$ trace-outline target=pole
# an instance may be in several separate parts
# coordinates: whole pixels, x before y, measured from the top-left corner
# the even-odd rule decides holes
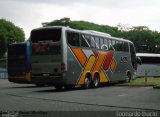
[[[145,83],[147,83],[147,70],[145,70]]]

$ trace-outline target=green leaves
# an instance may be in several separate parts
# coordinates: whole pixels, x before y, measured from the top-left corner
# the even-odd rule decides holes
[[[4,19],[0,19],[0,58],[3,57],[3,56],[7,49],[7,45],[15,42],[20,42],[24,41],[25,37],[24,32],[22,29],[17,26],[15,26],[12,22],[8,21],[7,21]]]
[[[59,20],[55,20],[51,22],[42,23],[43,26],[68,26],[75,29],[84,30],[94,30],[106,33],[108,33],[112,36],[123,38],[131,40],[135,44],[136,50],[137,52],[156,53],[160,53],[160,33],[156,32],[157,31],[152,31],[146,26],[138,26],[129,28],[125,26],[121,25],[119,25],[116,27],[114,27],[106,25],[100,25],[93,23],[85,21],[71,21],[70,18],[66,18],[66,17]]]
[[[66,17],[59,20],[56,20],[49,22],[42,23],[43,27],[48,26],[68,26],[75,29],[84,30],[94,30],[102,32],[111,34],[113,36],[119,35],[119,32],[117,27],[113,27],[106,25],[100,25],[93,23],[92,23],[85,21],[71,21],[70,18],[66,18]]]
[[[129,30],[125,36],[125,38],[129,39],[129,40],[133,41],[136,47],[136,51],[140,53],[160,53],[160,52],[156,46],[156,42],[157,44],[156,40],[160,40],[157,38],[160,38],[159,36],[155,36],[159,33],[157,32],[156,32],[149,30],[149,28],[144,26],[140,26],[138,27],[134,27],[130,30]]]

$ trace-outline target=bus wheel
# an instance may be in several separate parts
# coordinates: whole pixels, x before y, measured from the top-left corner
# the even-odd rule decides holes
[[[100,78],[98,74],[97,73],[94,77],[92,85],[93,88],[95,88],[99,87],[100,83]]]
[[[126,79],[126,83],[129,83],[131,79],[131,74],[129,73],[127,73]]]
[[[84,82],[83,88],[86,89],[90,88],[91,84],[91,79],[89,75],[86,75]]]
[[[61,85],[55,85],[54,88],[55,86],[56,90],[62,90],[63,86]]]

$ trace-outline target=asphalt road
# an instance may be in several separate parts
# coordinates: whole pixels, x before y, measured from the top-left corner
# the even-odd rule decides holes
[[[37,87],[33,85],[27,84],[17,84],[8,82],[8,80],[2,80],[1,78],[0,83],[0,110],[3,111],[7,111],[5,110],[12,111],[57,111],[160,111],[160,90],[158,89],[154,89],[151,87],[132,87],[108,86],[102,87],[95,89],[91,89],[85,90],[78,88],[74,90],[68,90],[56,91],[54,87]]]

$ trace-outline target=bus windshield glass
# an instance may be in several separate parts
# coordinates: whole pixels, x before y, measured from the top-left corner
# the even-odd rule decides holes
[[[8,64],[7,62],[8,68],[8,72],[11,76],[11,74],[13,75],[25,73],[24,72],[26,69],[26,65],[25,67],[26,63],[26,45],[24,44],[11,44],[13,45],[9,45],[8,50]]]
[[[56,42],[60,41],[61,35],[61,29],[53,29],[48,28],[44,29],[34,30],[31,32],[31,39],[32,43],[36,43],[40,42],[44,43],[43,42],[47,43],[47,42],[51,43],[49,42]]]
[[[15,56],[24,55],[25,51],[25,46],[27,45],[23,44],[13,44],[15,45],[11,45],[8,47],[8,51],[9,55]]]
[[[140,57],[142,62],[142,64],[160,64],[160,57]]]

